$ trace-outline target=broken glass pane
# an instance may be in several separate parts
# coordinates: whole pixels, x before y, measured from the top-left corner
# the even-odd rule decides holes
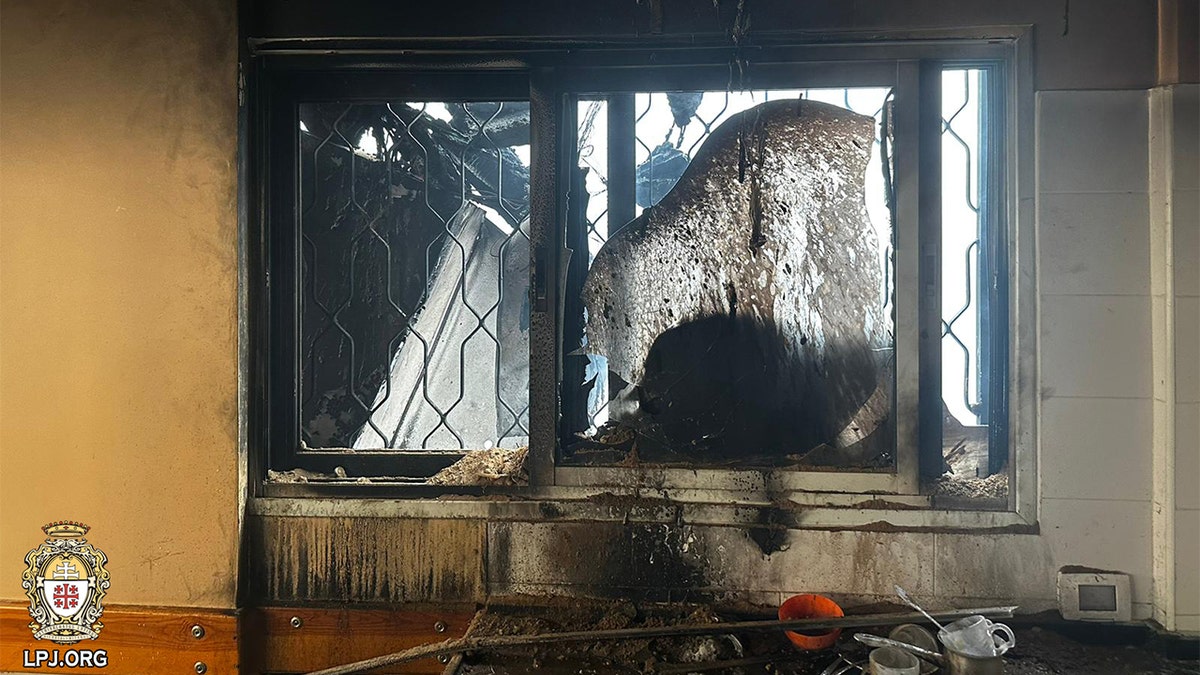
[[[878,129],[888,91],[882,89],[637,94],[635,126],[638,194],[639,217],[630,224],[608,222],[605,133],[597,128],[603,103],[580,102],[580,160],[587,169],[589,257],[595,257],[583,292],[588,327],[581,350],[590,357],[586,388],[591,424],[567,450],[572,457],[622,461],[622,456],[660,462],[729,464],[739,462],[878,467],[891,465],[892,326],[890,265],[891,225],[880,158]]]

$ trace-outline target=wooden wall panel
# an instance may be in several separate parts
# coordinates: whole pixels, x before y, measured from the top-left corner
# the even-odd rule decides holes
[[[149,673],[176,673],[184,675],[196,672],[195,663],[205,663],[206,675],[231,675],[239,673],[238,618],[233,610],[197,610],[189,608],[154,608],[123,606],[106,606],[101,621],[104,625],[98,638],[69,645],[59,645],[47,640],[35,640],[28,626],[30,619],[26,605],[0,604],[0,672],[40,672],[63,670],[75,673],[103,673],[107,675],[145,675]],[[102,668],[27,668],[24,664],[26,650],[33,656],[35,650],[58,651],[60,660],[68,650],[105,650],[108,664]],[[203,636],[198,638],[192,634],[195,625],[203,627]]]
[[[264,674],[302,673],[386,654],[415,646],[463,636],[474,614],[474,605],[445,605],[436,606],[372,609],[268,608],[248,610],[243,629],[246,635],[244,673]],[[444,666],[434,658],[371,672],[378,673],[441,673]]]
[[[12,604],[0,605],[0,673],[46,672],[50,670],[117,675],[195,674],[197,661],[205,664],[205,675],[276,675],[311,672],[420,645],[463,636],[475,612],[475,605],[446,603],[437,605],[409,605],[401,607],[362,609],[298,607],[272,607],[244,610],[240,613],[182,608],[105,607],[100,638],[69,645],[34,640],[28,627],[29,619],[26,606]],[[33,659],[35,650],[58,651],[57,659],[63,659],[67,650],[104,650],[108,660],[104,668],[26,668],[25,650]],[[441,673],[444,666],[436,660],[430,659],[373,672],[386,673]],[[196,624],[204,628],[199,639],[192,633]]]

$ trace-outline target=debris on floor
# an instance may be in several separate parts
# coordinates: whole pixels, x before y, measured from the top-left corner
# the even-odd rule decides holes
[[[516,648],[507,651],[469,655],[456,672],[462,675],[556,675],[648,673],[717,673],[807,675],[838,671],[850,664],[865,664],[872,649],[853,638],[865,632],[882,637],[897,635],[892,625],[844,631],[832,649],[803,653],[792,646],[782,631],[744,633],[736,635],[670,637],[606,642],[583,642]],[[1015,628],[1017,645],[1005,655],[1005,675],[1200,675],[1200,654],[1194,646],[1169,656],[1136,637],[1150,631],[1120,626],[1115,634],[1090,628],[1073,636],[1060,619],[1053,627],[1028,626]],[[749,618],[741,615],[720,615],[709,606],[663,605],[636,606],[628,602],[570,601],[574,604],[551,607],[491,607],[472,635],[521,635],[551,632],[729,622]],[[849,615],[880,611],[878,606],[851,608]],[[922,672],[950,673],[948,668],[932,671],[926,667]],[[859,675],[860,669],[848,667],[846,674]],[[927,623],[930,633],[938,630]]]
[[[1007,675],[1195,675],[1200,673],[1200,650],[1193,639],[1190,651],[1191,658],[1171,658],[1143,643],[1108,638],[1104,632],[1097,632],[1093,627],[1076,625],[1071,637],[1065,633],[1065,627],[1046,628],[1035,626],[1017,630],[1017,640],[1020,646],[1007,656]],[[1083,635],[1074,633],[1082,630]]]
[[[914,633],[923,633],[928,647],[934,631],[951,643],[974,642],[975,634],[950,636],[934,624],[955,633],[954,624],[977,625],[982,617],[1002,618],[1017,626],[1015,637],[1005,629],[1005,645],[996,645],[984,671],[963,671],[943,644],[941,653],[907,649],[900,654],[919,654],[924,660],[923,674],[941,672],[956,675],[979,672],[1013,675],[1200,675],[1200,647],[1196,639],[1158,633],[1145,625],[1105,625],[1068,622],[1051,613],[1013,618],[1014,606],[944,610],[926,614],[890,603],[851,607],[841,616],[766,620],[763,607],[751,613],[717,612],[712,606],[680,603],[635,604],[626,600],[510,596],[481,610],[472,621],[468,637],[427,644],[315,672],[308,675],[352,675],[437,657],[448,664],[444,675],[590,674],[727,672],[743,674],[818,675],[863,673],[872,654],[881,658],[879,645],[891,639],[908,648]],[[786,635],[787,629],[805,635],[828,633],[830,629],[844,629],[829,647],[800,649]]]
[[[679,663],[739,655],[740,646],[715,636],[687,636],[678,638],[639,639],[552,644],[481,656],[480,663],[504,665],[515,670],[505,672],[523,672],[520,667],[529,666],[542,672],[555,672],[554,666],[577,663],[613,669],[605,672],[645,672],[660,663]],[[593,631],[645,627],[658,627],[679,624],[702,624],[719,622],[720,618],[710,607],[672,605],[641,608],[630,602],[602,603],[581,602],[563,606],[490,608],[474,628],[473,635],[479,637],[498,635],[524,635],[572,631]]]

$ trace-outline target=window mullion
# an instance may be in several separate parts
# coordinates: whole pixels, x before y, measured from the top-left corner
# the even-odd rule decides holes
[[[937,478],[945,471],[942,443],[943,408],[941,386],[942,346],[941,275],[941,237],[942,219],[941,178],[942,174],[941,107],[942,65],[940,61],[921,61],[919,93],[919,146],[920,200],[919,247],[921,259],[919,272],[920,356],[920,470],[923,477]]]
[[[925,176],[919,171],[920,139],[920,75],[918,61],[906,61],[898,64],[898,73],[893,121],[894,145],[893,152],[895,204],[894,245],[895,366],[896,376],[895,404],[897,473],[906,492],[916,492],[918,480],[919,415],[922,386],[920,350],[920,251],[921,193]]]
[[[278,82],[272,89],[268,112],[269,161],[266,178],[269,183],[270,198],[267,214],[271,221],[266,228],[265,244],[268,263],[262,282],[270,309],[270,318],[263,346],[265,354],[267,391],[266,404],[269,427],[266,444],[272,465],[294,464],[299,447],[299,403],[302,392],[300,377],[300,293],[299,228],[297,198],[299,181],[295,130],[298,126],[298,109],[293,88]]]
[[[989,473],[999,473],[1008,462],[1010,453],[1008,363],[1010,331],[1009,294],[1008,220],[1011,216],[1008,205],[1006,149],[1008,145],[1004,122],[1008,115],[1009,101],[1006,96],[1008,77],[1004,66],[1000,64],[988,71],[988,118],[986,127],[988,155],[987,175],[990,203],[987,239],[990,244],[989,264],[991,268],[988,280],[989,334],[990,349],[987,370],[990,379],[988,383]]]
[[[636,217],[635,191],[636,187],[635,168],[636,127],[635,95],[630,92],[608,95],[608,152],[607,159],[608,181],[607,185],[608,205],[608,220],[610,233]]]
[[[558,388],[562,372],[562,358],[557,346],[561,341],[558,313],[558,282],[563,240],[560,225],[563,221],[565,201],[557,188],[563,179],[560,156],[565,139],[563,126],[564,98],[556,87],[551,69],[536,69],[530,75],[530,131],[531,135],[530,210],[531,264],[529,395],[530,403],[529,455],[526,465],[531,486],[554,484],[554,466],[558,424]],[[573,125],[567,125],[573,135]]]

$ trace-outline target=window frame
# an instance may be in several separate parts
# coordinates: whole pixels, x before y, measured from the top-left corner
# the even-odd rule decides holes
[[[401,461],[411,474],[429,476],[460,458],[464,452],[433,450],[361,450],[349,452],[334,448],[306,448],[300,440],[301,356],[300,352],[301,270],[300,220],[297,216],[298,185],[296,131],[299,127],[299,108],[302,103],[337,102],[371,102],[390,98],[425,96],[453,100],[469,89],[476,95],[502,100],[521,100],[528,94],[528,78],[521,72],[507,70],[482,74],[467,68],[455,68],[447,72],[368,72],[357,69],[345,72],[284,68],[265,77],[261,91],[263,153],[258,157],[263,174],[259,261],[262,270],[257,291],[261,303],[257,320],[256,359],[259,369],[257,439],[264,451],[265,467],[289,467],[330,474],[339,466],[351,475],[387,475],[380,470]]]
[[[573,127],[562,123],[574,77],[607,69],[621,89],[635,91],[644,80],[627,77],[651,57],[658,68],[728,70],[732,49],[727,45],[662,47],[596,45],[567,48],[521,45],[510,50],[445,48],[399,50],[392,42],[379,49],[360,41],[317,58],[312,48],[281,40],[253,44],[252,135],[269,141],[255,144],[259,209],[248,262],[251,277],[252,395],[247,408],[250,443],[259,471],[252,476],[259,496],[332,495],[421,495],[480,492],[472,488],[423,489],[412,486],[308,486],[302,489],[262,484],[266,468],[282,457],[300,457],[280,445],[276,401],[288,391],[270,371],[281,367],[277,336],[289,327],[273,323],[288,298],[269,283],[270,256],[280,237],[271,238],[270,211],[278,208],[268,156],[278,151],[267,125],[279,122],[277,107],[303,81],[337,82],[350,97],[377,100],[383,87],[406,82],[432,85],[448,74],[496,76],[527,78],[531,115],[531,287],[535,308],[531,329],[529,486],[510,491],[528,494],[607,487],[635,488],[665,486],[678,490],[734,490],[756,480],[785,492],[828,491],[837,493],[919,495],[919,468],[897,445],[897,470],[894,474],[706,469],[616,469],[557,466],[559,383],[562,366],[561,311],[560,290],[548,280],[557,279],[566,204],[564,192]],[[932,106],[930,87],[919,88],[921,80],[940,83],[941,64],[999,63],[1004,76],[991,78],[993,91],[1004,93],[1004,125],[992,144],[1001,168],[990,177],[1002,195],[993,211],[1003,227],[993,227],[999,250],[1012,261],[1033,260],[1029,208],[1032,150],[1032,93],[1030,48],[1026,27],[995,29],[989,38],[937,35],[880,40],[846,35],[837,43],[803,44],[804,36],[773,36],[740,51],[756,74],[774,68],[812,75],[802,86],[855,86],[833,74],[890,67],[920,93],[916,106]],[[1036,509],[1035,421],[1029,392],[1036,375],[1036,359],[1015,359],[1019,347],[1035,344],[1031,273],[1010,265],[1011,273],[997,286],[1008,320],[1001,353],[1011,365],[1000,380],[1012,402],[996,429],[1009,432],[1002,447],[1011,453],[1009,510],[1028,523]],[[917,373],[939,372],[936,384],[905,391],[905,401],[916,398],[921,424],[896,433],[913,439],[926,426],[934,400],[938,416],[936,448],[925,434],[914,443],[930,458],[936,449],[940,462],[940,328],[936,333],[936,368],[917,369]],[[431,452],[390,450],[377,453],[306,452],[315,469],[361,461],[366,469],[380,455],[387,461]],[[905,162],[931,162],[934,145],[940,157],[941,129],[917,131],[918,148],[903,151]],[[903,201],[927,225],[936,200],[929,185],[910,185]],[[918,296],[921,281],[903,283],[897,246],[896,292]],[[907,366],[902,381],[923,380],[911,372],[925,356],[930,340],[925,340]],[[921,264],[914,248],[908,248],[907,275],[920,277]],[[902,125],[918,125],[920,120],[902,117],[897,87],[897,146]],[[897,316],[897,383],[902,382],[899,312]],[[546,367],[536,355],[554,354],[553,367]],[[437,98],[430,88],[420,89],[420,98]],[[895,174],[904,174],[898,147]],[[366,89],[345,89],[354,82],[369,84]],[[654,90],[672,88],[656,80]]]
[[[895,464],[892,471],[779,469],[772,472],[781,490],[831,490],[869,493],[918,494],[920,481],[916,452],[900,450],[918,446],[917,429],[918,387],[905,385],[899,374],[916,371],[917,324],[913,320],[917,305],[915,257],[903,258],[917,248],[919,204],[915,188],[909,185],[916,177],[919,107],[924,103],[918,99],[919,60],[890,60],[800,61],[785,49],[749,66],[748,89],[776,89],[864,87],[893,88],[894,102],[896,202],[897,223],[893,223],[896,246],[895,285],[897,315],[894,327],[895,373],[893,400],[896,423],[894,432]],[[624,66],[586,66],[559,70],[550,85],[560,127],[567,138],[556,160],[565,170],[559,173],[560,186],[566,186],[574,162],[577,101],[602,92],[608,94],[632,94],[647,90],[724,90],[731,78],[729,61],[672,65],[636,66],[634,61]],[[656,468],[651,471],[654,481],[664,481],[683,489],[704,489],[723,484],[737,484],[762,473],[760,469],[699,468]],[[576,487],[625,485],[647,472],[627,467],[563,466],[557,462],[563,441],[560,437],[555,449],[554,483]],[[568,204],[561,200],[553,222],[569,223]],[[559,341],[556,359],[561,371],[566,345]],[[909,312],[898,311],[902,306],[915,308]]]

